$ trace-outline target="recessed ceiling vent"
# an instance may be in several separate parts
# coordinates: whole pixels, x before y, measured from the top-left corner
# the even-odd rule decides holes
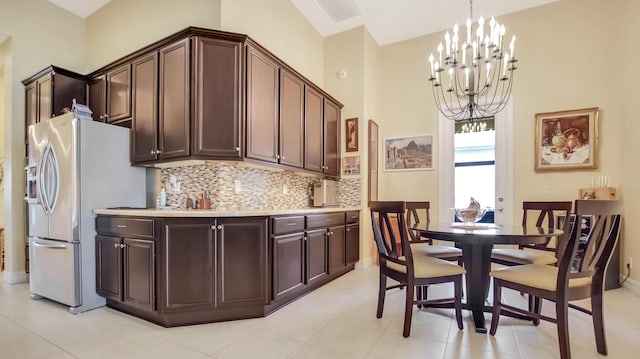
[[[355,0],[315,0],[319,5],[330,18],[336,23],[362,15],[361,11]]]

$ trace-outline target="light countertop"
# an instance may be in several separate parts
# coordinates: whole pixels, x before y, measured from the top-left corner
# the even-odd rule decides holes
[[[206,210],[200,209],[160,209],[156,208],[142,209],[95,209],[93,214],[102,215],[138,216],[149,217],[237,217],[260,216],[293,215],[291,214],[315,214],[337,212],[356,211],[360,211],[362,207],[327,207],[325,208],[312,208],[290,209],[241,210],[233,209],[210,209]]]

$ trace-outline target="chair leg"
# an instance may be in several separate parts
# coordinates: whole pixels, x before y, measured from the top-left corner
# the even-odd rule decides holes
[[[530,301],[532,301],[532,308],[529,310],[538,315],[542,314],[541,313],[542,298],[538,297],[532,297],[530,294]],[[540,319],[535,317],[532,321],[535,326],[538,326],[540,323]],[[531,308],[531,303],[530,306]]]
[[[501,310],[500,305],[501,307],[501,290],[502,288],[499,281],[494,279],[493,288],[494,288],[493,292],[493,305],[491,325],[490,329],[490,333],[493,337],[497,330]]]
[[[414,283],[410,280],[407,284],[406,288],[405,305],[404,327],[403,330],[403,337],[407,337],[410,335],[410,331],[412,318],[414,291],[415,287]]]
[[[376,316],[377,318],[381,318],[383,313],[383,310],[385,299],[387,281],[387,277],[381,272],[380,271],[379,285],[379,289],[378,302]]]
[[[454,280],[454,302],[455,314],[459,330],[463,330],[462,313],[462,306],[461,302],[462,298],[462,275]]]
[[[591,297],[592,314],[592,318],[594,327],[597,350],[600,354],[607,355],[608,351],[607,349],[605,332],[604,328],[603,307],[603,296],[601,286],[598,291],[594,284],[594,290]]]
[[[419,302],[423,300],[422,291],[422,287],[420,286],[419,285],[416,289],[416,301],[418,302],[417,305],[417,307],[420,309],[424,306]]]
[[[560,356],[561,359],[571,359],[570,346],[568,326],[568,305],[567,301],[565,297],[557,297],[556,300],[556,308],[557,328],[559,344]]]

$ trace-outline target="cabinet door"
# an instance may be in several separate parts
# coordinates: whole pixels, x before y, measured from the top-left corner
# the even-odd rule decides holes
[[[303,286],[305,282],[305,245],[305,237],[303,232],[273,237],[273,299],[277,299]]]
[[[25,87],[25,99],[26,103],[25,112],[25,131],[26,143],[28,143],[28,130],[30,125],[37,123],[38,119],[37,107],[38,103],[37,96],[37,82],[35,81]]]
[[[92,117],[94,121],[106,122],[106,75],[100,75],[88,81],[88,105],[92,112]]]
[[[328,241],[329,253],[328,260],[329,272],[330,274],[344,267],[345,265],[345,225],[329,227],[328,237]]]
[[[169,45],[159,50],[160,62],[159,122],[159,159],[165,159],[189,156],[190,118],[190,42],[188,38]]]
[[[241,130],[243,91],[244,87],[241,85],[243,64],[242,44],[238,42],[198,37],[194,37],[194,56],[193,65],[195,77],[194,94],[194,116],[193,137],[194,141],[192,155],[223,159],[241,159]]]
[[[124,259],[123,268],[123,301],[126,303],[148,311],[154,311],[156,307],[155,292],[155,244],[153,240],[148,240],[124,238],[124,243],[123,254]]]
[[[304,85],[301,79],[281,68],[280,79],[280,99],[279,130],[280,138],[279,145],[280,163],[286,165],[302,168],[304,163]]]
[[[268,296],[266,284],[268,280],[267,273],[267,218],[260,217],[256,218],[228,218],[218,219],[216,242],[216,259],[217,307],[222,308],[248,306],[254,305],[258,306],[266,304]]]
[[[340,175],[340,153],[339,140],[340,109],[338,105],[328,99],[324,99],[324,172],[331,175],[338,176]]]
[[[304,154],[305,158],[304,164],[304,168],[312,171],[323,172],[323,98],[320,93],[306,85],[305,90],[305,150]]]
[[[106,96],[107,107],[106,122],[111,123],[117,122],[131,117],[131,64],[126,64],[111,71],[106,74],[107,88],[107,98]]]
[[[52,101],[53,79],[52,74],[49,74],[42,77],[36,81],[37,91],[37,101],[38,115],[37,122],[41,122],[50,118],[53,117],[52,108]]]
[[[156,52],[154,52],[132,62],[132,96],[133,110],[132,123],[131,162],[135,163],[147,161],[151,161],[156,159],[157,141],[157,92],[158,87],[157,80],[157,65],[158,57]]]
[[[306,246],[306,276],[307,284],[312,284],[316,281],[322,278],[328,274],[327,259],[327,229],[318,229],[320,230],[307,231],[306,234],[307,239]]]
[[[215,307],[214,251],[214,232],[212,228],[214,222],[210,219],[191,219],[165,219],[160,251],[161,259],[159,286],[159,298],[160,310],[165,312],[176,311],[210,310]]]
[[[122,238],[97,235],[96,238],[96,292],[100,295],[106,298],[118,301],[122,301],[122,249],[121,251]]]
[[[275,61],[267,55],[248,45],[247,50],[247,84],[246,153],[246,157],[276,163],[278,159],[278,91],[279,67]]]
[[[350,224],[346,226],[345,243],[345,261],[347,265],[357,262],[359,259],[359,224]]]

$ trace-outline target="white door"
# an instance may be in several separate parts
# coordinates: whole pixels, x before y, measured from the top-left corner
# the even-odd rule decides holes
[[[503,110],[495,116],[495,206],[494,219],[496,224],[513,224],[513,157],[512,104],[510,100]],[[454,143],[454,122],[439,115],[439,162],[440,166],[439,177],[439,221],[444,222],[453,221],[452,209],[454,205],[455,190]]]

